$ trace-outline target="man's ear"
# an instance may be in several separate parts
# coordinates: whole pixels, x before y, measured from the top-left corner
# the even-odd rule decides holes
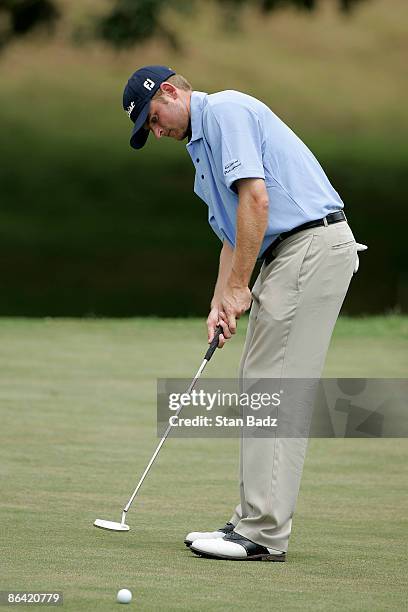
[[[161,90],[172,98],[175,99],[177,98],[177,90],[175,86],[170,83],[166,82],[163,82],[160,86]]]

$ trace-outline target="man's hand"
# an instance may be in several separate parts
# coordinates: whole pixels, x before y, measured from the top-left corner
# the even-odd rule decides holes
[[[214,337],[215,329],[219,324],[223,329],[223,333],[220,334],[218,347],[222,348],[227,340],[231,338],[236,332],[236,320],[250,308],[252,299],[251,293],[248,287],[235,286],[228,283],[225,289],[216,302],[212,300],[211,310],[207,319],[208,341],[210,343]]]
[[[211,343],[215,333],[215,329],[219,324],[223,329],[223,334],[220,334],[218,348],[222,348],[225,344],[226,340],[231,338],[231,333],[226,322],[223,317],[225,317],[225,313],[220,311],[219,305],[215,306],[213,304],[210,313],[207,319],[208,338],[208,342]]]
[[[228,283],[220,299],[220,308],[219,315],[221,324],[224,322],[228,327],[229,334],[235,334],[237,325],[236,320],[250,308],[252,299],[250,288]]]

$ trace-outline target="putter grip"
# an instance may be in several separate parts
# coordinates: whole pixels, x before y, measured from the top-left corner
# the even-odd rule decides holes
[[[219,337],[222,332],[223,331],[221,326],[217,326],[216,328],[214,337],[206,353],[204,358],[207,362],[210,360],[216,349],[218,347]]]

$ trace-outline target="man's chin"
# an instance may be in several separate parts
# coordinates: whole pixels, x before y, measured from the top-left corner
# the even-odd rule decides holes
[[[189,131],[187,130],[183,133],[182,134],[172,133],[171,134],[172,130],[169,132],[169,136],[174,139],[179,141],[183,141],[184,139],[188,138],[189,134]]]

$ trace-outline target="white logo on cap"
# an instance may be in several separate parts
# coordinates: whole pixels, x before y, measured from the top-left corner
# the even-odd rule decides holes
[[[150,91],[152,90],[155,85],[155,81],[154,83],[151,79],[147,78],[143,84],[144,87]]]
[[[133,100],[130,105],[127,107],[126,111],[129,117],[130,117],[132,112],[135,107],[135,103]]]

